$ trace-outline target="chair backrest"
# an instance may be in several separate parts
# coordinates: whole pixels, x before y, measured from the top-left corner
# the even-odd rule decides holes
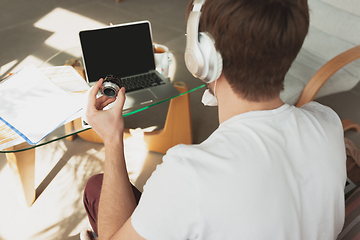
[[[308,0],[310,11],[310,22],[309,33],[299,54],[285,78],[285,89],[281,94],[281,98],[286,102],[290,104],[295,104],[299,97],[303,88],[320,67],[337,55],[357,45],[360,45],[360,0]],[[334,74],[322,88],[316,96],[319,97],[338,92],[347,91],[353,88],[360,81],[360,60],[356,60]]]

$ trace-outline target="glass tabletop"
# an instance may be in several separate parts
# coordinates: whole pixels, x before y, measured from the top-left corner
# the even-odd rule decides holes
[[[184,51],[170,51],[173,55],[173,57],[169,69],[169,80],[173,83],[187,86],[188,90],[172,97],[153,102],[147,105],[141,105],[141,106],[129,109],[123,111],[123,118],[148,109],[152,107],[168,101],[172,99],[197,90],[205,87],[205,84],[200,80],[193,77],[188,71],[185,65],[184,58]],[[17,145],[17,146],[5,149],[0,149],[0,153],[10,153],[19,152],[36,148],[80,133],[92,129],[89,127],[84,127],[80,119],[75,119],[70,130],[63,125],[59,127],[52,132],[40,142],[35,145],[30,145],[26,143]],[[82,64],[82,55],[80,46],[60,51],[45,61],[40,67],[61,66],[65,64],[70,59],[74,59],[79,60]]]

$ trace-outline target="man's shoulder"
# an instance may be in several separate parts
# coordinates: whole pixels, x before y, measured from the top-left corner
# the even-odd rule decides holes
[[[318,114],[329,114],[336,115],[335,111],[329,107],[314,101],[312,101],[300,107],[300,109],[311,112]]]
[[[317,119],[324,122],[334,124],[341,126],[341,121],[338,115],[334,110],[329,107],[313,101],[302,106],[300,109],[309,113],[315,117]]]

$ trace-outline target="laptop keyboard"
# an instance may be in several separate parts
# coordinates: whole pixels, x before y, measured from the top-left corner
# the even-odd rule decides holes
[[[161,85],[166,83],[159,77],[159,76],[154,73],[146,73],[148,74],[144,74],[125,78],[121,78],[123,88],[124,86],[127,92],[135,91],[136,90],[143,89],[151,87]]]

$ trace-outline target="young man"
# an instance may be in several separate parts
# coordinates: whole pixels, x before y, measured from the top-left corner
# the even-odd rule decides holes
[[[105,167],[103,175],[98,175],[90,179],[84,192],[84,200],[92,226],[101,239],[299,239],[335,239],[342,229],[344,214],[344,186],[346,178],[345,153],[342,125],[337,115],[330,109],[314,102],[298,108],[283,103],[279,97],[285,75],[300,49],[308,30],[309,14],[306,0],[207,0],[203,5],[197,0],[195,6],[190,0],[188,12],[201,12],[199,31],[204,33],[215,41],[215,47],[221,57],[220,76],[208,81],[208,88],[214,95],[204,95],[204,100],[218,105],[220,126],[209,138],[199,145],[179,145],[169,150],[146,184],[139,203],[140,193],[133,188],[129,181],[124,160],[122,107],[124,102],[124,88],[119,93],[114,107],[105,111],[101,110],[113,100],[104,97],[96,98],[102,79],[90,90],[87,115],[89,123],[103,139],[105,144]]]

